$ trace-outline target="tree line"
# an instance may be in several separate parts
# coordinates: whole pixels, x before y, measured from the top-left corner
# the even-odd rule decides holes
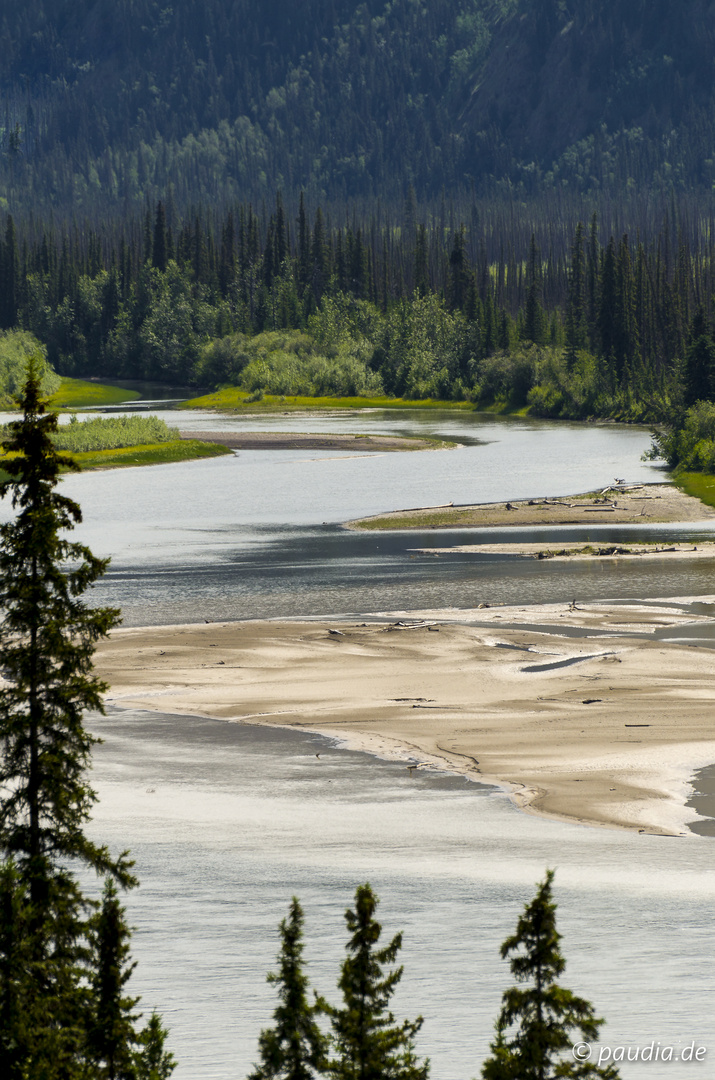
[[[598,216],[562,223],[481,213],[476,204],[466,224],[446,213],[422,221],[414,195],[407,198],[399,221],[351,218],[336,222],[318,206],[310,212],[302,195],[293,213],[288,211],[279,192],[271,209],[242,205],[217,218],[198,211],[187,219],[162,200],[138,219],[102,229],[53,230],[36,222],[19,226],[8,215],[0,240],[0,330],[30,332],[45,347],[50,364],[62,374],[123,379],[148,379],[201,386],[242,385],[251,393],[375,394],[499,403],[549,417],[617,416],[626,419],[667,420],[715,394],[712,361],[715,226],[669,206],[649,235],[608,234]]]

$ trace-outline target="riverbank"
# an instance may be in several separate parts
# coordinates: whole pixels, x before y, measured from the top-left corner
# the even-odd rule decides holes
[[[669,483],[618,485],[579,495],[556,498],[541,498],[460,506],[414,508],[392,512],[348,522],[346,528],[365,530],[449,529],[503,527],[507,526],[524,528],[547,525],[581,525],[605,524],[612,525],[701,521],[715,517],[715,509]]]
[[[688,783],[695,770],[715,762],[715,739],[709,717],[713,699],[711,650],[653,636],[658,630],[678,639],[677,627],[710,622],[713,613],[702,614],[702,603],[715,604],[715,597],[698,598],[698,614],[687,599],[627,604],[601,603],[425,612],[369,622],[246,622],[116,630],[97,650],[97,672],[112,685],[106,701],[113,705],[320,731],[382,756],[402,757],[412,771],[432,765],[505,786],[517,804],[531,812],[586,824],[628,828],[667,835],[683,835],[696,813],[684,805],[693,792]]]

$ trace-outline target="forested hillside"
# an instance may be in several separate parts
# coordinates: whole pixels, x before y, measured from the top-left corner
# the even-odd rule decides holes
[[[337,205],[347,199],[381,199],[387,206],[403,199],[410,184],[421,201],[468,192],[536,195],[545,191],[592,195],[696,190],[708,194],[715,178],[714,5],[710,0],[329,0],[173,0],[4,0],[0,25],[0,200],[13,215],[53,211],[60,216],[121,214],[171,193],[178,207],[270,198],[277,188],[293,198],[303,189],[312,200]]]

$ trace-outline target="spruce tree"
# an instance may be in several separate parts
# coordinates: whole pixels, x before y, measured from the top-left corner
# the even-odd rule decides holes
[[[546,318],[542,303],[542,278],[541,259],[534,235],[532,233],[527,273],[527,294],[524,317],[523,338],[537,345],[545,345],[547,338],[547,331]]]
[[[125,987],[136,965],[130,959],[130,933],[114,882],[107,878],[100,910],[95,917],[92,936],[95,953],[94,969],[92,981],[92,1007],[93,1015],[88,1035],[90,1054],[94,1061],[98,1076],[111,1080],[134,1080],[134,1049],[137,1042],[135,1023],[137,1018],[133,1011],[140,998],[125,995]]]
[[[128,887],[134,882],[125,856],[116,859],[88,838],[84,830],[95,795],[85,780],[94,739],[83,726],[84,710],[101,710],[104,685],[92,672],[94,643],[119,621],[117,610],[91,607],[81,597],[102,574],[107,563],[62,535],[82,519],[78,504],[56,491],[60,469],[74,467],[72,461],[56,452],[51,437],[58,424],[56,414],[46,414],[40,395],[39,365],[32,361],[21,402],[25,415],[11,425],[4,467],[10,478],[0,486],[0,495],[9,496],[17,516],[0,527],[0,663],[6,679],[0,692],[0,838],[3,922],[0,938],[0,998],[5,1026],[0,1034],[0,1074],[8,1077],[41,1076],[43,1080],[80,1075],[91,1009],[86,983],[89,964],[89,905],[72,870],[87,867]]]
[[[145,1028],[139,1033],[138,1040],[139,1048],[135,1058],[135,1074],[136,1080],[167,1080],[175,1069],[176,1063],[173,1055],[165,1049],[165,1044],[168,1033],[157,1013],[153,1012]]]
[[[414,1051],[414,1039],[422,1024],[422,1017],[398,1024],[387,1006],[403,974],[403,967],[394,968],[385,975],[382,967],[394,964],[402,943],[402,935],[398,933],[386,947],[376,948],[382,929],[374,916],[379,901],[368,883],[357,888],[355,896],[355,910],[347,909],[345,917],[351,937],[346,947],[350,955],[344,961],[338,986],[343,995],[343,1008],[333,1008],[322,1003],[331,1020],[336,1056],[329,1064],[328,1074],[337,1080],[428,1080],[429,1061],[419,1062]]]
[[[260,1063],[251,1074],[250,1080],[310,1080],[324,1071],[326,1065],[328,1041],[315,1019],[320,1010],[318,1006],[307,1001],[308,979],[304,972],[303,949],[303,911],[297,898],[293,896],[288,917],[280,923],[281,949],[278,957],[279,971],[268,974],[267,981],[278,986],[279,1003],[274,1012],[275,1027],[262,1030],[259,1039]]]
[[[511,987],[503,993],[501,1010],[496,1025],[496,1038],[491,1045],[492,1056],[483,1064],[482,1073],[484,1080],[551,1080],[556,1077],[617,1080],[620,1074],[612,1065],[604,1068],[574,1059],[570,1052],[576,1042],[594,1042],[604,1021],[596,1017],[591,1003],[557,984],[556,980],[565,970],[565,962],[559,947],[561,936],[556,929],[556,905],[552,898],[553,871],[548,871],[532,902],[528,904],[518,922],[515,934],[506,939],[501,948],[502,959],[509,957],[511,970],[518,983],[530,985]]]
[[[704,309],[701,304],[696,311],[689,330],[689,344],[685,355],[684,376],[684,403],[686,408],[702,400],[712,400],[715,383],[715,347]]]

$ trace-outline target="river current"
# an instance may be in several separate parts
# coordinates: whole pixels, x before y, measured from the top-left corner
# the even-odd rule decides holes
[[[313,985],[333,1001],[346,934],[342,915],[359,883],[369,880],[381,898],[379,913],[386,936],[403,929],[405,974],[393,1004],[397,1017],[425,1015],[417,1052],[431,1056],[433,1080],[467,1080],[478,1075],[510,971],[497,953],[548,866],[556,869],[555,889],[567,968],[563,983],[588,998],[608,1021],[602,1043],[629,1048],[707,1046],[705,1063],[653,1061],[622,1066],[623,1078],[706,1076],[715,1051],[713,980],[713,840],[707,837],[665,838],[554,822],[522,814],[497,790],[436,773],[410,776],[403,762],[384,762],[311,735],[114,709],[90,722],[105,742],[96,752],[93,781],[100,797],[92,829],[116,849],[131,847],[142,884],[128,899],[138,966],[132,980],[147,1009],[157,1007],[170,1029],[178,1080],[241,1078],[255,1061],[259,1029],[269,1024],[276,999],[264,976],[274,965],[278,923],[297,894],[306,911],[306,956]],[[630,482],[662,480],[663,471],[639,459],[650,441],[644,429],[530,422],[431,412],[312,417],[278,416],[236,420],[211,414],[179,414],[180,427],[191,428],[425,433],[464,441],[459,449],[400,454],[351,454],[309,451],[248,451],[207,461],[68,477],[62,486],[83,505],[82,539],[113,564],[93,599],[122,606],[127,625],[260,617],[323,616],[508,602],[607,598],[694,597],[713,594],[713,561],[672,564],[665,575],[653,564],[554,564],[475,554],[434,556],[413,549],[446,546],[444,533],[360,534],[340,527],[353,517],[414,506],[570,494],[608,485],[618,475]],[[593,527],[569,531],[573,538],[623,540],[637,532],[673,539],[712,532],[711,523],[680,527]],[[547,528],[517,537],[551,539]]]

